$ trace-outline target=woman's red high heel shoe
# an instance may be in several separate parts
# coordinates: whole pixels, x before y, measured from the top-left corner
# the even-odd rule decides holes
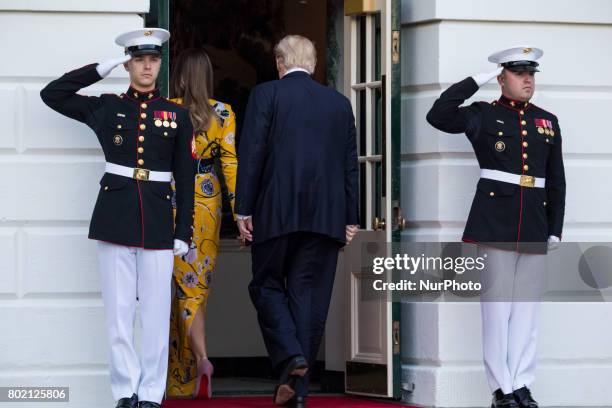
[[[212,385],[211,380],[214,370],[213,366],[208,359],[202,359],[198,364],[198,375],[195,389],[194,394],[194,399],[212,399]]]

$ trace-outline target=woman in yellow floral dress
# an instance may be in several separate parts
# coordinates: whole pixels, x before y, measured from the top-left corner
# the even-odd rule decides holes
[[[222,190],[215,168],[215,161],[219,160],[233,212],[237,162],[235,150],[235,117],[230,105],[208,98],[212,93],[213,75],[212,66],[206,52],[201,49],[189,49],[181,53],[176,61],[171,80],[171,92],[176,97],[175,102],[188,108],[194,126],[198,167],[195,179],[195,205],[193,243],[187,255],[175,258],[173,278],[175,290],[172,307],[170,337],[169,363],[166,395],[170,398],[211,398],[212,390],[211,386],[212,366],[208,360],[205,342],[205,311],[218,251],[222,211]]]

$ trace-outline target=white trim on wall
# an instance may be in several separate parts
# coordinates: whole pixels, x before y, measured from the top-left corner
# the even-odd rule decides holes
[[[596,24],[612,24],[612,1],[606,0],[515,0],[511,2],[500,0],[411,0],[409,6],[402,8],[402,20],[403,24],[419,23],[444,20],[489,21],[508,21],[530,23]]]
[[[28,11],[33,12],[37,11],[72,12],[83,12],[92,13],[101,12],[124,13],[148,13],[151,0],[52,0],[0,0],[0,11]]]

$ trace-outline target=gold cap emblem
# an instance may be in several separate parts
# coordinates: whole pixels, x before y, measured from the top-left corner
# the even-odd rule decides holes
[[[153,33],[154,32],[149,30],[144,32],[144,36],[151,36]]]

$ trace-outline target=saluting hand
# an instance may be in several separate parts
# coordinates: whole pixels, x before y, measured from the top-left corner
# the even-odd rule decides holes
[[[478,86],[480,87],[499,75],[500,75],[504,68],[500,66],[493,71],[487,73],[483,73],[477,74],[473,76],[472,77]]]
[[[349,245],[352,240],[358,231],[359,229],[360,228],[356,225],[347,225],[346,228],[346,245]]]
[[[130,60],[133,57],[129,54],[99,63],[96,67],[98,74],[103,78],[107,76],[114,68]]]

